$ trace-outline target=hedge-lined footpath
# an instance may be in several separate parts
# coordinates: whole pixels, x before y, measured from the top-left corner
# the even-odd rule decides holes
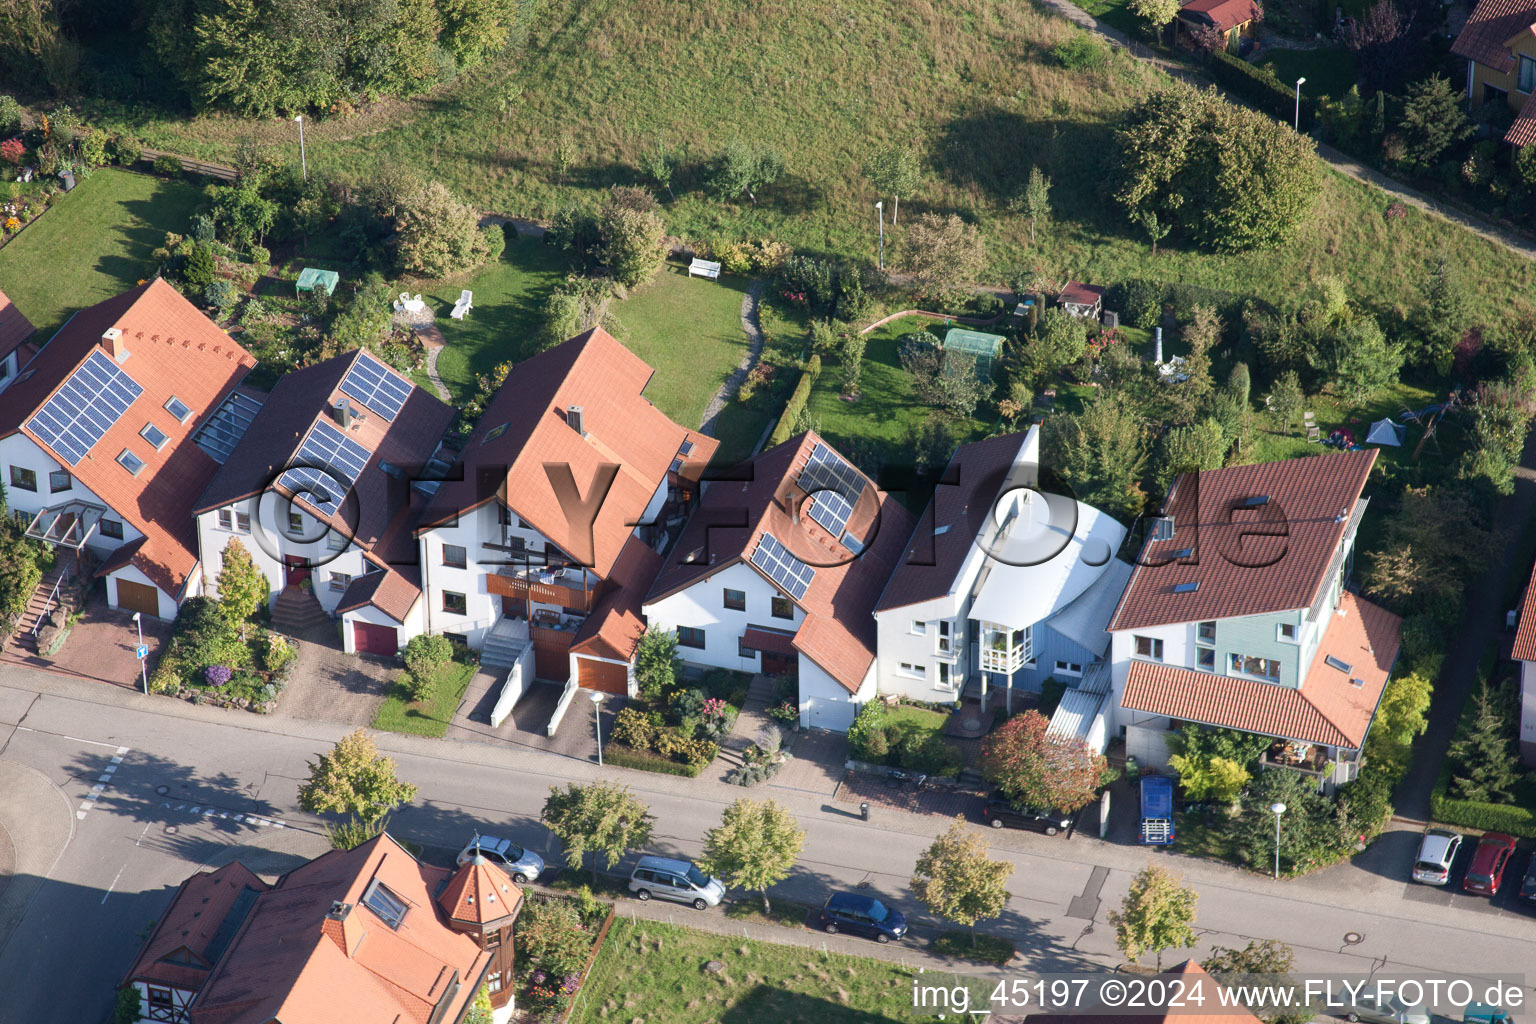
[[[808,403],[812,387],[821,370],[821,360],[819,354],[812,354],[809,359],[769,439],[767,447],[773,447],[786,441],[794,432],[794,425]]]

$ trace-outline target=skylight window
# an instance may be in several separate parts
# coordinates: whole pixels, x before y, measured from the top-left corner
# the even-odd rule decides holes
[[[175,396],[171,396],[167,401],[164,406],[167,411],[180,422],[185,423],[191,415],[192,410]]]
[[[1185,582],[1175,585],[1173,589],[1173,593],[1192,593],[1198,591],[1199,585],[1198,581],[1192,582]]]
[[[131,451],[124,449],[115,460],[132,474],[136,476],[141,471],[144,466],[144,462]]]
[[[483,438],[481,442],[483,444],[491,442],[501,437],[506,432],[509,427],[508,423],[503,423],[488,431]]]
[[[1327,655],[1324,662],[1329,666],[1344,673],[1348,673],[1352,671],[1351,665],[1332,655]]]
[[[168,437],[158,428],[153,423],[145,425],[139,434],[158,451],[162,449],[168,441]]]
[[[408,905],[379,881],[374,879],[361,901],[393,930],[398,930],[408,910]]]
[[[1250,508],[1263,506],[1268,504],[1270,500],[1269,495],[1255,495],[1245,498],[1241,503],[1243,507]]]

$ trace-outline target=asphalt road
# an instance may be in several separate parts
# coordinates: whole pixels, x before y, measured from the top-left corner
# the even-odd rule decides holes
[[[302,736],[280,734],[272,720],[198,708],[8,667],[0,669],[0,760],[40,771],[61,799],[0,790],[0,821],[18,846],[52,844],[36,877],[16,877],[0,898],[0,1024],[103,1020],[116,984],[179,881],[199,867],[238,857],[260,872],[278,873],[327,848],[317,820],[297,810],[297,790],[309,760],[345,730],[312,723],[281,723]],[[1521,984],[1536,952],[1536,919],[1503,895],[1495,902],[1404,883],[1417,839],[1407,831],[1391,833],[1357,861],[1299,880],[1275,882],[1221,865],[1158,852],[1198,889],[1201,949],[1273,937],[1294,947],[1300,970],[1330,973],[1413,972],[1435,977],[1500,978]],[[1014,969],[1068,972],[1120,961],[1106,913],[1118,906],[1149,852],[1080,835],[1067,839],[1007,830],[988,833],[995,854],[1015,864],[1008,910],[986,928],[1011,936],[1027,959]],[[596,765],[546,754],[386,735],[379,738],[420,796],[394,816],[391,832],[431,847],[456,847],[478,829],[509,836],[558,862],[558,846],[536,819],[550,785],[598,776]],[[914,860],[948,822],[889,811],[866,823],[815,795],[768,787],[753,791],[788,805],[810,832],[799,868],[774,894],[814,904],[832,889],[864,884],[910,911],[919,910],[906,887]],[[741,789],[705,780],[688,780],[609,769],[601,773],[627,782],[656,814],[655,849],[689,855]],[[870,955],[902,955],[871,943]]]

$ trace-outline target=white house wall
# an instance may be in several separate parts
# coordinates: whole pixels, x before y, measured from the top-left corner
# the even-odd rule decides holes
[[[49,492],[49,474],[61,469],[70,470],[55,459],[23,433],[18,432],[0,440],[0,483],[4,486],[8,507],[13,510],[31,514],[72,501],[81,501],[109,508],[109,504],[98,496],[72,475],[72,486],[68,491]],[[88,543],[88,549],[100,558],[126,543],[140,539],[143,535],[114,508],[107,516],[122,524],[123,539],[103,538],[97,530]],[[12,465],[31,470],[37,478],[37,491],[29,491],[14,487],[10,483]]]
[[[838,732],[846,732],[863,703],[875,697],[877,690],[875,666],[871,665],[857,693],[852,694],[811,659],[802,654],[799,658],[798,681],[801,727],[825,729]]]
[[[1107,709],[1110,716],[1110,735],[1115,737],[1129,722],[1128,716],[1136,713],[1121,707],[1121,700],[1130,665],[1135,660],[1149,660],[1135,658],[1135,637],[1142,636],[1164,640],[1164,657],[1160,663],[1194,669],[1194,646],[1195,624],[1191,622],[1112,632],[1109,656],[1112,667],[1112,690]]]
[[[953,700],[959,686],[963,686],[967,668],[967,653],[965,641],[966,615],[969,602],[946,597],[884,611],[877,615],[877,673],[879,693],[896,694],[919,700],[941,702]],[[938,653],[939,622],[942,618],[951,621],[952,656],[944,657]],[[938,663],[946,660],[951,666],[951,687],[938,687]],[[906,673],[901,668],[902,664],[924,665],[924,677],[920,679]],[[923,632],[914,632],[913,623],[923,622]]]
[[[132,984],[140,996],[140,1016],[137,1024],[153,1024],[154,1018],[149,1017],[150,1007],[148,992],[149,987],[145,982],[136,981]],[[181,1011],[183,1015],[180,1019],[185,1019],[186,1010],[194,995],[191,991],[172,987],[165,985],[154,985],[160,989],[169,989],[171,994],[173,1007]]]
[[[354,578],[376,568],[363,557],[363,550],[349,540],[342,550],[331,549],[332,538],[343,536],[308,514],[297,504],[293,507],[303,518],[304,527],[297,536],[287,533],[287,501],[271,491],[260,496],[259,514],[251,514],[258,505],[257,498],[243,499],[222,508],[231,512],[231,522],[237,522],[236,512],[250,517],[250,530],[226,529],[219,524],[217,508],[197,516],[197,530],[207,592],[216,596],[218,574],[222,569],[223,551],[231,539],[238,539],[269,583],[272,599],[285,587],[287,570],[282,558],[289,556],[304,557],[310,565],[313,592],[326,612],[333,614],[346,588],[335,589],[331,582],[332,573],[342,573]]]
[[[399,644],[402,648],[413,637],[423,633],[424,601],[418,598],[402,624],[372,605],[365,605],[347,612],[342,616],[343,628],[342,635],[345,653],[356,653],[354,624],[358,622],[395,628]]]
[[[793,619],[774,618],[771,613],[771,599],[780,592],[745,563],[735,563],[660,601],[645,605],[643,609],[648,624],[666,630],[681,626],[704,630],[706,644],[704,648],[679,647],[679,655],[687,663],[752,672],[760,671],[761,656],[745,658],[739,656],[738,640],[748,626],[791,632],[797,631],[804,618],[804,612],[792,603]],[[745,611],[734,611],[724,607],[724,592],[727,588],[745,592]]]

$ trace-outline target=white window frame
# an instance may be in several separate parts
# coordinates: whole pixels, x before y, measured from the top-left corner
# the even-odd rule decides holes
[[[120,452],[115,461],[123,468],[135,477],[145,468],[146,462],[130,450],[125,448]],[[132,466],[125,459],[137,463],[137,467]]]
[[[941,618],[938,622],[936,641],[936,654],[947,655],[954,653],[953,632],[953,624],[951,620]]]
[[[347,573],[331,571],[328,579],[330,590],[334,592],[344,592],[353,580],[354,576]]]
[[[163,408],[176,419],[184,425],[193,415],[193,409],[173,394],[167,400],[164,404]],[[179,414],[172,408],[173,404],[178,405],[184,410],[184,414]]]
[[[926,635],[926,622],[919,620],[913,620],[909,628],[909,633],[913,635]]]
[[[168,444],[170,439],[168,434],[153,423],[146,423],[139,433],[141,437],[157,451],[161,450]],[[160,436],[160,440],[157,444],[151,436],[151,432]]]
[[[304,531],[304,514],[295,508],[289,508],[287,526],[289,534],[302,535]]]
[[[900,662],[898,666],[898,674],[907,678],[918,679],[926,679],[926,665],[917,663]]]
[[[1076,663],[1060,660],[1055,660],[1053,674],[1064,675],[1077,678],[1081,678],[1083,671],[1083,667],[1081,663]]]
[[[1133,655],[1143,660],[1159,662],[1164,661],[1165,644],[1162,638],[1138,635],[1133,635]],[[1149,653],[1142,654],[1140,649],[1143,641],[1147,643]]]
[[[936,688],[948,691],[953,691],[957,688],[955,684],[955,677],[948,662],[939,661],[937,665],[937,678],[935,684]]]
[[[1196,623],[1195,638],[1195,645],[1203,647],[1213,647],[1215,644],[1216,624],[1215,620],[1206,620]],[[1211,635],[1208,639],[1201,636],[1201,627],[1207,624],[1211,625]]]
[[[1196,670],[1206,672],[1215,673],[1216,669],[1215,648],[1202,646],[1196,648]],[[1200,663],[1201,656],[1208,656],[1210,660],[1210,665],[1205,665]]]
[[[1300,640],[1300,629],[1295,623],[1277,623],[1276,630],[1276,636],[1277,642],[1292,644],[1299,644]],[[1288,627],[1292,630],[1292,635],[1288,637],[1284,635],[1284,630]]]
[[[338,531],[332,531],[328,532],[326,543],[327,549],[333,551],[343,551],[349,546],[349,540],[345,535]]]
[[[1233,652],[1228,654],[1227,668],[1229,676],[1271,683],[1278,683],[1283,675],[1283,664],[1279,659],[1245,655]],[[1249,672],[1241,666],[1248,660],[1262,661],[1275,667],[1275,671],[1273,675]]]

